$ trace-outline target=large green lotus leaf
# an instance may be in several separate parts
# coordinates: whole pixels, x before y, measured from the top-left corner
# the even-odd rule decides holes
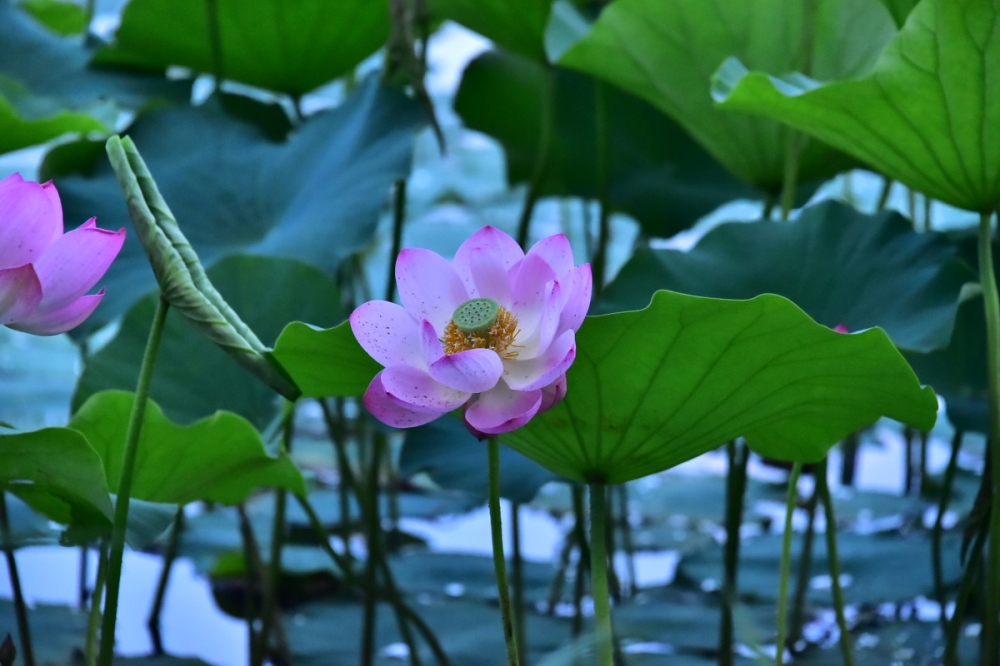
[[[545,35],[553,0],[429,0],[429,9],[436,19],[451,19],[484,36],[503,47],[537,61],[546,62]]]
[[[442,418],[430,423],[407,431],[399,460],[399,472],[406,477],[424,471],[441,487],[448,490],[458,490],[485,500],[488,494],[487,472],[488,466],[487,445],[469,433],[462,422],[456,418]],[[503,446],[500,450],[500,496],[516,502],[526,503],[531,501],[545,483],[559,479],[556,475],[513,449]]]
[[[300,322],[292,322],[281,333],[270,355],[284,368],[302,392],[303,397],[342,397],[362,395],[375,375],[383,368],[363,350],[354,335],[347,321],[335,327],[321,330]]]
[[[476,58],[466,69],[453,105],[467,126],[492,136],[502,142],[506,151],[508,178],[513,183],[530,181],[539,159],[544,96],[551,93],[554,106],[548,161],[540,191],[541,195],[574,196],[593,199],[598,197],[597,168],[596,80],[592,77],[559,67],[547,67],[502,51],[490,51]],[[648,235],[670,237],[721,205],[736,198],[760,198],[764,194],[736,179],[676,123],[644,100],[605,85],[608,131],[608,200],[611,207],[635,217]]]
[[[791,222],[735,223],[722,225],[712,230],[689,252],[643,249],[637,252],[602,295],[595,310],[599,313],[643,308],[655,290],[664,289],[717,298],[749,298],[764,293],[777,293],[793,301],[815,320],[832,328],[843,324],[850,332],[877,326],[886,330],[897,347],[924,352],[948,346],[963,284],[977,281],[974,273],[957,255],[957,247],[941,234],[913,232],[911,223],[894,212],[867,215],[836,202],[825,202],[804,210],[798,219]]]
[[[752,62],[746,65],[760,72],[748,73],[741,62],[728,61],[718,72],[712,93],[724,109],[747,111],[784,122],[855,156],[894,179],[949,204],[974,211],[993,210],[1000,201],[1000,84],[994,75],[1000,66],[1000,9],[993,0],[925,0],[915,8],[898,36],[887,46],[871,74],[856,79],[822,84],[796,73],[775,79],[761,72],[788,72]],[[840,78],[814,72],[818,80]]]
[[[222,411],[189,426],[179,426],[168,420],[156,403],[150,401],[147,406],[137,454],[132,492],[135,498],[152,502],[183,504],[198,500],[234,504],[244,500],[261,487],[283,488],[304,495],[306,491],[301,474],[286,454],[274,458],[267,454],[259,433],[249,422],[237,415]],[[105,391],[91,397],[72,418],[69,427],[84,434],[99,454],[111,489],[116,492],[119,483],[126,431],[135,396],[125,391]]]
[[[254,377],[176,312],[169,311],[156,364],[151,396],[170,418],[182,423],[190,423],[222,409],[238,413],[261,429],[271,420],[278,405],[274,391]],[[314,268],[294,260],[269,257],[232,256],[208,269],[208,276],[220,293],[253,331],[266,343],[275,339],[287,322],[300,319],[331,326],[343,318],[338,289],[332,281]],[[134,390],[158,298],[155,294],[144,298],[127,313],[116,336],[105,346],[88,358],[71,403],[76,411],[92,394],[108,389]]]
[[[780,191],[787,150],[788,130],[776,122],[715,108],[709,93],[710,77],[725,59],[735,55],[756,68],[768,71],[795,71],[806,67],[821,78],[852,77],[867,73],[882,47],[896,31],[891,18],[883,5],[869,0],[830,0],[814,3],[788,2],[784,0],[750,0],[742,2],[690,2],[686,0],[620,0],[607,7],[589,34],[560,58],[560,64],[595,75],[645,99],[673,117],[735,175],[768,192]],[[850,160],[817,141],[810,141],[800,158],[800,182],[826,178],[850,166]],[[803,14],[809,6],[815,9],[810,22]],[[808,41],[812,48],[805,52],[802,45]]]
[[[78,3],[64,0],[19,0],[18,7],[29,13],[38,21],[50,30],[61,35],[74,35],[82,33],[88,24],[86,9]]]
[[[369,244],[392,182],[409,174],[414,132],[424,121],[424,113],[402,93],[381,87],[374,78],[363,85],[338,109],[311,117],[283,144],[272,143],[255,124],[237,122],[210,103],[201,107],[165,108],[142,115],[129,132],[181,227],[206,267],[231,254],[259,254],[300,259],[332,275],[343,258]],[[96,214],[103,228],[131,226],[118,181],[103,155],[90,177],[68,176],[57,180],[67,220],[84,220]],[[122,250],[101,283],[108,290],[99,308],[84,326],[84,333],[118,316],[156,285],[147,258],[135,234],[129,234]]]
[[[348,72],[385,43],[389,32],[388,3],[365,0],[298,0],[292,3],[281,0],[219,0],[213,4],[217,9],[219,52],[218,64],[215,58],[209,12],[203,0],[133,0],[127,4],[113,45],[100,51],[95,58],[95,63],[162,70],[171,65],[182,65],[200,72],[216,74],[217,64],[224,78],[295,95],[301,95]]]
[[[897,26],[901,28],[905,23],[910,13],[918,3],[918,0],[881,0],[892,16]]]
[[[814,322],[793,303],[777,295],[763,295],[748,301],[729,301],[658,291],[646,310],[588,317],[577,336],[577,358],[567,374],[567,398],[520,429],[500,437],[505,443],[569,479],[588,482],[620,483],[655,473],[696,457],[736,437],[744,435],[752,449],[766,457],[804,462],[819,461],[833,444],[884,415],[926,431],[936,422],[937,402],[933,390],[923,387],[884,332],[877,328],[846,336]]]
[[[42,545],[55,545],[59,543],[59,536],[60,532],[49,519],[34,510],[17,496],[7,493],[5,498],[10,528],[10,545],[15,548]],[[6,545],[0,534],[0,546]]]
[[[98,454],[83,435],[68,428],[47,428],[32,432],[0,435],[0,487],[16,495],[37,511],[56,522],[105,528],[110,525],[113,514],[105,472]]]

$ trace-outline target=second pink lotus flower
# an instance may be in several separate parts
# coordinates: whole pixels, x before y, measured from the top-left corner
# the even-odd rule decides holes
[[[64,234],[63,217],[60,199],[52,182],[41,184],[24,180],[18,173],[0,180],[0,324],[20,331],[41,335],[52,335],[68,331],[83,322],[100,303],[103,293],[87,295],[116,257],[124,242],[125,230],[109,231],[97,228],[93,217],[77,229]]]
[[[368,386],[363,403],[382,423],[401,428],[422,425],[463,406],[466,425],[479,437],[513,431],[566,396],[566,372],[576,357],[575,336],[589,309],[592,287],[590,265],[574,266],[571,245],[562,233],[540,240],[526,255],[510,236],[492,227],[485,227],[463,243],[451,263],[430,250],[412,248],[401,251],[396,264],[396,277],[402,306],[385,301],[370,301],[358,307],[350,317],[353,333],[363,348],[384,367]]]

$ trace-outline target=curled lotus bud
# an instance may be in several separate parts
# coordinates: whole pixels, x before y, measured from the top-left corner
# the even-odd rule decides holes
[[[462,408],[467,428],[480,438],[514,430],[564,398],[567,388],[565,373],[577,355],[575,337],[589,307],[592,287],[590,265],[574,266],[570,244],[562,233],[540,240],[526,255],[510,236],[492,227],[485,227],[463,243],[451,263],[428,249],[404,249],[396,261],[396,277],[402,306],[386,301],[372,301],[359,306],[349,318],[357,342],[385,368],[374,378],[364,396],[364,404],[379,420],[393,427],[410,427],[425,424],[450,411]]]
[[[57,190],[51,182],[41,184],[25,180],[16,173],[0,181],[0,323],[16,330],[39,335],[55,335],[76,327],[92,314],[102,299],[104,291],[91,295],[87,294],[103,276],[121,248],[125,237],[125,230],[111,231],[97,228],[94,217],[69,233],[64,233],[62,208]]]

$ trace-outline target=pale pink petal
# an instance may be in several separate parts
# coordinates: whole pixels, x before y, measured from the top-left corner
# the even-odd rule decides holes
[[[537,255],[543,258],[552,269],[557,279],[563,278],[574,266],[573,252],[570,244],[565,234],[554,234],[539,241],[529,250],[528,255]]]
[[[364,395],[363,401],[366,408],[380,421],[392,427],[405,428],[420,426],[439,418],[444,412],[430,410],[422,411],[404,403],[387,393],[382,383],[382,371],[374,377]]]
[[[0,268],[8,268],[36,262],[48,246],[63,233],[62,207],[55,186],[50,182],[43,184],[23,180],[21,176],[15,173],[0,181]]]
[[[104,289],[94,295],[86,295],[54,309],[44,310],[37,310],[26,318],[10,326],[13,329],[37,335],[54,335],[68,331],[78,326],[90,316],[100,303],[104,294]]]
[[[28,264],[19,267],[0,269],[0,325],[9,325],[30,316],[37,308],[42,298],[41,284],[32,266]]]
[[[545,353],[559,331],[559,326],[562,306],[565,300],[561,283],[553,282],[546,289],[547,295],[538,313],[533,330],[529,330],[518,336],[517,342],[519,346],[517,359],[522,360],[529,360]]]
[[[395,271],[400,298],[405,309],[418,319],[425,319],[431,322],[437,332],[442,333],[457,307],[470,298],[469,293],[450,263],[432,251],[418,248],[409,248],[401,251],[396,262]]]
[[[474,430],[487,435],[493,435],[512,431],[526,424],[539,410],[542,400],[542,390],[524,391],[512,391],[503,382],[499,382],[492,390],[479,394],[478,399],[465,410],[465,421]]]
[[[47,310],[60,308],[84,295],[101,279],[120,250],[125,238],[125,229],[114,232],[97,228],[93,218],[80,227],[59,237],[48,246],[34,265],[42,284],[43,296],[42,307]]]
[[[441,358],[445,355],[442,343],[432,324],[427,320],[423,320],[420,325],[422,355],[427,366],[429,366]]]
[[[553,382],[571,366],[576,357],[575,333],[571,330],[567,330],[554,340],[544,353],[529,360],[510,360],[505,363],[504,380],[511,389],[518,391],[541,389]]]
[[[470,392],[465,392],[448,387],[435,380],[425,371],[408,366],[396,366],[387,368],[381,372],[381,382],[385,392],[410,408],[420,411],[448,412],[465,404],[471,396]]]
[[[584,320],[589,309],[592,293],[592,276],[590,264],[584,264],[571,270],[560,282],[565,300],[558,325],[558,330],[578,330]]]
[[[847,327],[842,324],[838,324],[833,330],[836,332],[846,334],[850,333],[849,329],[847,329]]]
[[[385,301],[371,301],[363,304],[354,310],[350,317],[350,324],[355,337],[363,349],[375,360],[384,366],[409,365],[420,368],[426,367],[420,347],[419,324],[404,308],[397,304]]]
[[[477,393],[489,390],[495,386],[504,372],[504,365],[495,351],[487,349],[473,349],[442,357],[430,366],[429,371],[432,378],[451,388],[469,393]]]
[[[506,269],[497,253],[484,248],[475,248],[469,252],[469,268],[475,288],[475,296],[493,299],[500,305],[508,309],[512,308],[512,285]]]
[[[518,319],[518,326],[523,337],[530,337],[534,335],[540,323],[547,300],[551,293],[551,284],[555,279],[555,275],[551,268],[541,256],[528,254],[517,268],[513,281],[512,303],[511,310]]]
[[[546,411],[560,402],[565,397],[567,390],[567,382],[566,375],[564,374],[555,381],[542,389],[542,402],[539,413]]]
[[[476,289],[473,270],[474,263],[481,258],[481,251],[491,255],[493,263],[498,264],[505,271],[509,271],[524,257],[524,253],[515,240],[502,231],[491,226],[486,226],[479,230],[464,242],[458,249],[452,262],[456,272],[470,290]]]

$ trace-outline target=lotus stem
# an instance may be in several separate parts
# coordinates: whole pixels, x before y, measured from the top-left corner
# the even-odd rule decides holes
[[[801,152],[801,146],[805,141],[799,132],[789,129],[786,138],[786,153],[784,163],[784,170],[781,194],[781,221],[787,221],[795,204],[795,197],[798,180],[799,165]]]
[[[1000,662],[1000,640],[998,622],[1000,615],[1000,454],[996,449],[1000,444],[1000,306],[993,263],[991,235],[991,213],[983,212],[980,218],[978,250],[979,256],[980,281],[983,295],[986,319],[987,339],[987,354],[990,408],[990,445],[992,449],[992,498],[990,516],[986,595],[984,604],[983,643],[984,666],[998,666]]]
[[[850,640],[850,635],[845,616],[843,591],[840,582],[840,569],[836,538],[836,519],[827,477],[828,462],[825,457],[816,470],[816,487],[823,504],[826,523],[825,533],[827,549],[827,555],[836,619],[840,632],[840,644],[844,666],[854,666],[854,660]]]
[[[538,152],[519,219],[516,239],[519,246],[525,248],[528,242],[532,215],[546,177],[550,158],[554,122],[555,100],[555,89],[554,72],[550,71],[553,76],[545,78],[541,98],[541,114],[539,128],[539,137]]]
[[[109,557],[105,608],[101,631],[100,666],[111,666],[113,658],[115,631],[127,522],[134,470],[140,436],[151,385],[156,358],[169,306],[162,294],[158,301],[139,374],[132,411],[127,431],[113,524]]]
[[[796,462],[793,466],[788,482],[785,519],[784,523],[780,569],[777,619],[776,666],[783,666],[787,628],[787,601],[791,558],[792,526],[793,516],[796,504],[797,488],[797,483],[803,468],[802,463]]]
[[[807,514],[807,526],[802,538],[802,546],[799,559],[795,590],[792,602],[791,614],[788,637],[788,642],[794,644],[801,638],[805,622],[805,613],[806,597],[809,585],[815,538],[815,521],[818,499],[818,488],[814,488],[804,508]]]
[[[589,483],[591,532],[590,544],[591,558],[592,590],[594,603],[596,640],[599,666],[614,666],[614,655],[613,634],[611,621],[607,563],[606,540],[607,521],[606,486],[602,483]]]
[[[575,638],[581,633],[583,620],[582,603],[586,573],[590,565],[590,550],[587,544],[585,525],[586,520],[583,493],[583,487],[579,484],[574,483],[571,488],[572,504],[576,520],[574,531],[579,553],[574,589],[574,613],[572,627],[572,634]]]
[[[628,596],[634,595],[638,589],[637,577],[635,559],[635,551],[632,536],[631,525],[629,519],[629,498],[628,487],[625,482],[616,486],[619,496],[622,542],[626,560],[629,581],[628,592]]]
[[[885,177],[883,181],[883,186],[878,200],[876,205],[875,212],[880,212],[885,209],[892,190],[893,183],[893,179]]]
[[[958,456],[961,448],[964,432],[960,429],[956,429],[954,434],[948,463],[945,472],[934,524],[932,530],[932,563],[935,595],[940,607],[939,619],[943,631],[946,636],[949,628],[946,609],[947,597],[944,587],[942,552],[943,520],[951,497]]]
[[[368,551],[365,566],[365,587],[367,591],[363,611],[363,622],[361,652],[361,666],[372,666],[375,658],[375,637],[377,573],[378,560],[381,556],[381,529],[379,515],[379,475],[384,445],[383,439],[376,435],[372,449],[371,458],[368,462],[368,477],[365,489],[364,510]]]
[[[526,663],[526,641],[523,561],[521,544],[520,503],[512,502],[511,509],[512,552],[511,561],[511,573],[513,597],[512,607],[515,625],[515,632],[520,662]]]
[[[153,605],[147,621],[147,625],[153,645],[153,654],[158,655],[164,655],[162,641],[160,620],[167,587],[174,562],[178,553],[181,534],[184,528],[184,506],[178,506],[164,558],[160,576],[158,582]]]
[[[107,539],[102,539],[98,551],[98,563],[94,588],[90,596],[90,608],[88,616],[88,626],[85,645],[85,663],[89,666],[97,666],[97,652],[98,632],[102,617],[102,603],[104,596],[107,570],[108,550],[109,545]]]
[[[733,607],[737,598],[737,582],[739,551],[744,497],[746,486],[749,451],[745,445],[733,440],[727,443],[727,451],[729,467],[726,483],[726,511],[725,515],[726,537],[724,552],[724,564],[719,645],[719,666],[730,666],[734,663],[733,644]]]
[[[6,501],[6,494],[5,490],[0,490],[0,536],[3,542],[3,549],[8,570],[8,574],[12,589],[14,606],[19,635],[20,644],[25,666],[31,666],[35,664],[26,605],[23,594],[15,556]]]
[[[984,525],[979,531],[969,551],[969,556],[956,598],[955,607],[946,636],[947,637],[943,662],[945,666],[960,666],[958,659],[958,644],[968,602],[975,588],[981,563],[983,551],[988,530],[988,526]]]
[[[488,439],[488,466],[489,508],[491,523],[492,547],[495,575],[497,584],[503,631],[506,645],[509,666],[520,666],[516,631],[514,625],[504,552],[499,488],[500,478],[499,441],[495,436]]]
[[[407,181],[403,177],[395,182],[393,198],[393,215],[392,242],[386,288],[386,301],[393,301],[396,289],[395,268],[396,260],[400,252],[402,243],[402,233],[405,220]]]
[[[593,289],[595,297],[602,291],[605,283],[607,270],[607,255],[610,238],[610,210],[608,198],[609,165],[608,144],[607,94],[605,84],[596,80],[595,85],[597,187],[599,206],[599,235],[598,244],[593,261]]]

